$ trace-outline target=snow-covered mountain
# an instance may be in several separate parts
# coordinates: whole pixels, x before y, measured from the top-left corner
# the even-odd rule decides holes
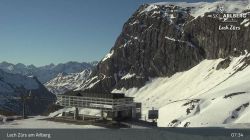
[[[62,94],[70,90],[74,90],[78,88],[88,79],[91,74],[92,70],[88,69],[86,69],[79,73],[72,73],[68,74],[64,73],[59,73],[55,78],[51,80],[46,83],[45,84],[48,90],[55,94]]]
[[[22,103],[20,99],[17,98],[23,95],[26,96],[30,95],[30,99],[25,103],[27,103],[26,108],[26,113],[31,114],[37,114],[41,113],[46,109],[48,105],[52,103],[55,98],[55,95],[49,92],[36,78],[37,77],[29,77],[23,76],[19,74],[13,74],[5,72],[1,70],[0,71],[0,110],[4,112],[4,111],[9,112],[16,114],[21,114],[22,110]]]
[[[250,53],[240,55],[240,57],[232,57],[225,59],[204,60],[196,66],[187,71],[177,73],[172,76],[151,79],[146,85],[141,88],[135,88],[117,90],[113,90],[113,92],[122,92],[129,96],[135,97],[135,101],[142,102],[143,117],[147,116],[147,111],[153,108],[159,109],[159,115],[158,126],[163,127],[198,127],[232,125],[232,123],[250,123],[250,109],[249,105],[250,101]],[[227,67],[222,67],[223,65]]]
[[[0,63],[0,69],[2,69],[4,71],[9,73],[20,74],[27,76],[33,75],[37,77],[40,82],[45,83],[54,78],[60,73],[75,73],[80,72],[86,69],[92,69],[97,64],[96,60],[95,62],[88,63],[82,62],[84,63],[72,62],[63,63],[56,65],[52,64],[39,67],[35,67],[34,65],[30,65],[26,66],[26,65],[20,63],[16,64],[12,64],[7,62],[4,62]]]
[[[245,10],[249,10],[250,8],[249,0],[217,0],[219,1],[211,2],[198,2],[194,3],[184,2],[162,2],[152,3],[143,10],[142,9],[141,14],[149,13],[157,10],[159,7],[160,6],[168,7],[170,5],[177,6],[184,8],[190,9],[190,15],[194,17],[195,18],[202,17],[207,13],[214,12],[218,13],[222,12],[231,13],[240,13]],[[180,8],[176,7],[177,9],[175,10],[180,10],[178,9]]]
[[[237,31],[220,31],[218,26],[226,24],[223,19],[206,15],[207,14],[214,14],[226,12],[240,12],[248,14],[250,11],[249,1],[220,1],[212,3],[205,2],[193,3],[188,3],[184,2],[178,3],[167,3],[169,2],[146,4],[142,5],[128,20],[124,25],[121,33],[117,39],[114,46],[110,51],[98,64],[96,69],[88,81],[78,89],[95,92],[109,92],[113,89],[129,88],[134,87],[140,87],[144,86],[146,82],[152,78],[158,77],[171,76],[178,72],[186,71],[195,66],[205,59],[211,59],[226,58],[229,56],[238,56],[245,50],[250,50],[250,38],[249,36],[250,32],[248,24],[249,22],[249,15],[245,18],[237,18],[235,23],[229,23],[235,26],[240,26],[241,30]]]
[[[250,54],[250,21],[250,2],[248,1],[219,1],[211,3],[207,2],[192,3],[180,2],[167,2],[147,4],[142,5],[128,20],[124,25],[121,33],[117,39],[114,46],[110,51],[98,64],[96,69],[87,81],[77,89],[89,92],[123,92],[130,96],[135,97],[135,100],[142,103],[144,117],[147,116],[147,111],[153,107],[159,110],[159,115],[158,126],[165,127],[192,127],[218,126],[229,125],[233,123],[250,123],[249,117],[250,87],[250,70]],[[213,15],[223,14],[224,13],[243,13],[247,15],[245,18],[237,18],[229,25],[240,27],[238,31],[219,30],[219,26],[229,24],[224,21],[229,19]]]

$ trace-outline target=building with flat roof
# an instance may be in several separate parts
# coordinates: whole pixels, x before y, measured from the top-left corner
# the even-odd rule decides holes
[[[78,115],[78,108],[82,108],[95,109],[101,110],[101,117],[114,120],[118,120],[128,118],[135,119],[140,117],[141,110],[141,106],[140,103],[136,103],[133,101],[133,97],[126,97],[124,94],[120,93],[88,93],[80,91],[72,91],[69,93],[67,93],[63,95],[57,95],[57,103],[62,106],[67,107],[76,107],[76,111],[75,114]]]

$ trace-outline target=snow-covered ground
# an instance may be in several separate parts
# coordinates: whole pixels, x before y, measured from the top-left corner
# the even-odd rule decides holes
[[[17,120],[9,122],[7,122],[0,124],[0,129],[3,128],[40,128],[38,129],[45,128],[51,129],[56,128],[64,128],[71,129],[76,128],[81,129],[79,128],[85,129],[98,128],[98,129],[103,127],[101,127],[90,125],[78,125],[65,123],[57,122],[42,120],[40,119],[45,119],[49,117],[43,116],[35,116],[35,117],[23,120]]]
[[[101,110],[95,109],[82,108],[78,108],[79,110],[79,114],[82,115],[80,114],[95,116],[101,116]],[[61,116],[63,112],[68,112],[72,111],[71,112],[75,111],[75,107],[71,107],[73,108],[64,108],[49,114],[50,118],[51,117]]]
[[[247,53],[238,57],[232,57],[230,65],[225,69],[216,69],[218,64],[224,59],[210,60],[205,60],[191,69],[185,72],[176,73],[176,74],[170,77],[151,79],[145,86],[139,89],[135,88],[118,90],[114,90],[113,92],[123,92],[129,96],[135,97],[135,101],[142,102],[142,106],[143,118],[147,116],[147,112],[153,107],[160,110],[159,111],[158,127],[206,127],[211,126],[234,127],[250,127],[250,109],[249,105],[250,101],[250,66],[246,67],[242,70],[240,70],[244,65],[243,59],[250,55]]]

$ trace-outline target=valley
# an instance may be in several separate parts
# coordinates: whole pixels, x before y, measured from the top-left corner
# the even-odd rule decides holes
[[[163,2],[143,4],[134,12],[124,24],[121,32],[114,43],[114,45],[100,61],[88,62],[76,62],[72,61],[55,65],[53,64],[37,67],[33,65],[13,64],[3,61],[0,65],[0,128],[106,128],[100,125],[89,125],[92,119],[98,123],[104,120],[115,127],[122,125],[138,128],[142,126],[153,127],[204,127],[243,128],[250,128],[250,44],[250,15],[250,1],[232,1],[201,2],[190,3],[186,2]],[[226,13],[241,13],[247,16],[234,19],[222,17]],[[149,118],[149,110],[158,111],[158,118],[154,119]],[[138,120],[128,121],[118,120],[124,116]],[[32,118],[20,119],[23,114],[26,114]],[[67,123],[69,119],[74,120],[73,124]],[[230,29],[228,19],[234,20],[230,24]],[[77,125],[77,121],[86,125]]]

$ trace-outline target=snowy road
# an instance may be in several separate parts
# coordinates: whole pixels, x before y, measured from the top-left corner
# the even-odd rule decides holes
[[[80,129],[92,129],[90,128],[96,129],[103,128],[101,127],[90,125],[79,125],[63,123],[49,121],[43,120],[40,119],[45,119],[49,117],[43,116],[35,116],[35,117],[23,120],[16,120],[11,122],[7,122],[2,124],[0,124],[0,129],[3,128],[43,128],[51,128],[51,129],[55,128],[64,129],[62,128],[73,129],[75,128]]]

